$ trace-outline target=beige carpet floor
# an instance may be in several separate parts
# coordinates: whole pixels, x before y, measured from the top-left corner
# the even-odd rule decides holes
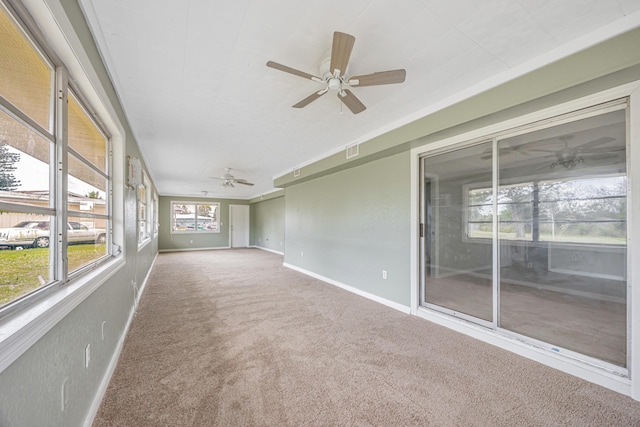
[[[253,249],[163,253],[157,259],[110,384],[93,426],[640,426],[640,402],[415,317],[397,311],[283,267],[280,255]]]

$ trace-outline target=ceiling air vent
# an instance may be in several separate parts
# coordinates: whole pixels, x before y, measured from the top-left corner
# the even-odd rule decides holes
[[[293,176],[295,177],[299,177],[300,175],[300,168],[295,168],[293,171]]]
[[[359,152],[359,144],[354,144],[346,147],[346,159],[349,159],[358,156]]]

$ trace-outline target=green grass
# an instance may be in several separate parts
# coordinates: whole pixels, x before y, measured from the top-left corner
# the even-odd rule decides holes
[[[0,250],[0,306],[5,304],[42,286],[40,277],[46,283],[50,282],[49,275],[49,250],[45,248],[32,248],[19,251],[11,250]],[[106,254],[106,246],[102,244],[80,244],[68,246],[69,271],[72,271]]]

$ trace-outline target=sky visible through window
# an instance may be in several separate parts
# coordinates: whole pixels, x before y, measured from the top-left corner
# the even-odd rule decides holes
[[[42,188],[47,186],[49,181],[49,165],[27,154],[8,145],[8,151],[11,153],[16,153],[20,154],[20,160],[16,165],[16,169],[13,173],[16,179],[20,181],[20,185],[16,191],[45,191],[49,188]],[[105,199],[106,195],[105,192],[72,176],[69,176],[68,185],[68,192],[80,195],[85,196],[96,191],[100,199]]]

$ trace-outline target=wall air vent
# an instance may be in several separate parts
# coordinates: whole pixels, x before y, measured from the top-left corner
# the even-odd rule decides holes
[[[346,149],[346,159],[349,159],[358,156],[359,152],[359,144],[352,144],[354,145],[347,146]]]
[[[299,177],[300,175],[300,168],[295,168],[293,171],[293,176],[295,177]]]

